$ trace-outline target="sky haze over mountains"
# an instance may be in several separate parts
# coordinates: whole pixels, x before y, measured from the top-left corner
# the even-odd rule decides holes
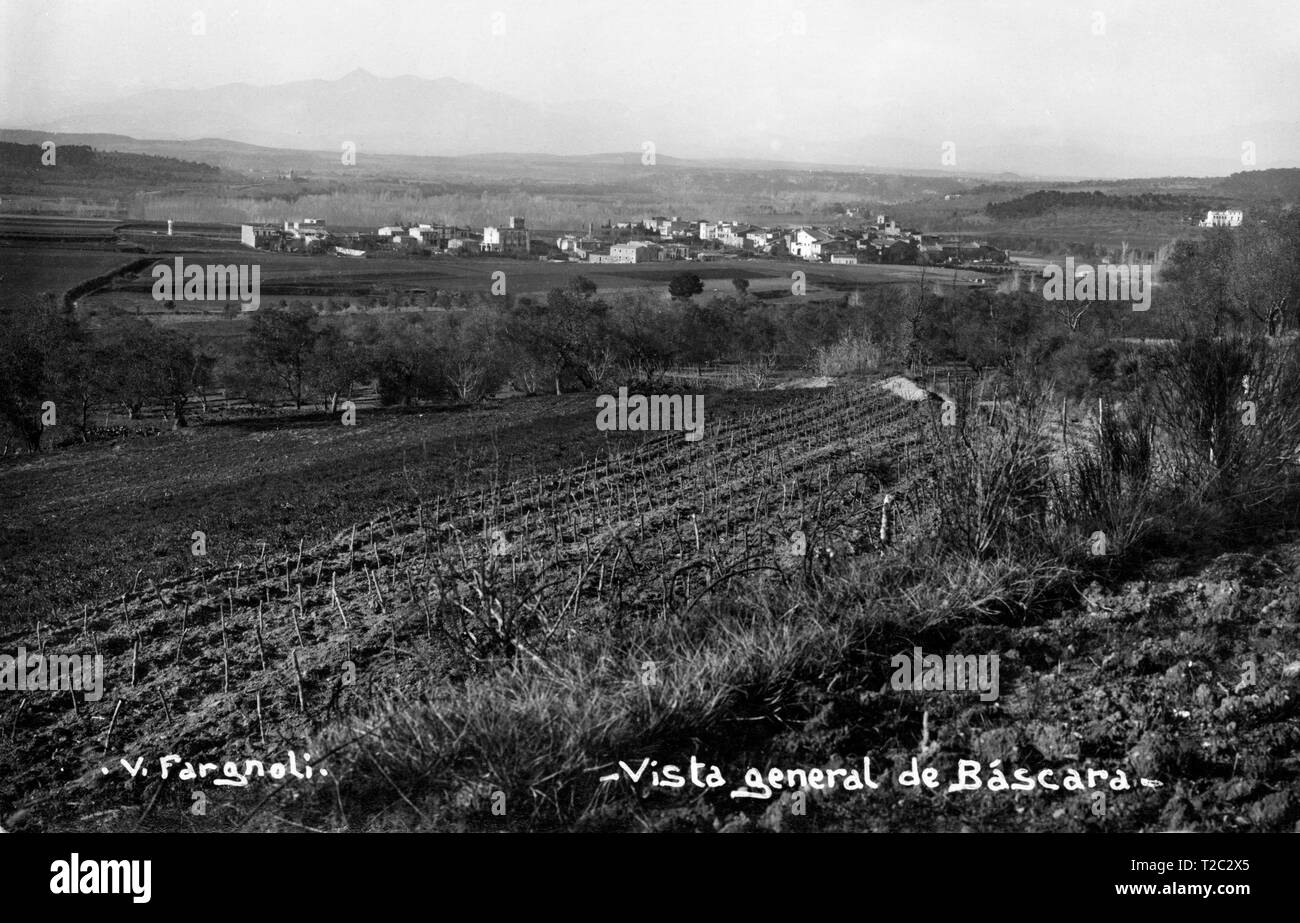
[[[197,4],[2,0],[0,26],[6,64],[0,70],[0,126],[70,132],[113,132],[149,139],[217,137],[269,146],[333,150],[350,140],[360,153],[469,154],[492,152],[571,154],[640,150],[647,140],[663,155],[1055,176],[1206,175],[1299,164],[1300,11],[1290,2],[1122,2],[1042,3],[834,2],[659,3],[638,8],[595,3],[439,3]]]

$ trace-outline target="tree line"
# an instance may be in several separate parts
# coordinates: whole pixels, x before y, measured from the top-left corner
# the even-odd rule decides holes
[[[1100,191],[1072,192],[1053,190],[1040,190],[1009,200],[989,203],[984,209],[990,217],[1001,219],[1014,219],[1034,217],[1066,209],[1096,208],[1121,209],[1130,211],[1181,212],[1189,213],[1207,210],[1207,199],[1178,194],[1146,192],[1135,195],[1110,195]]]

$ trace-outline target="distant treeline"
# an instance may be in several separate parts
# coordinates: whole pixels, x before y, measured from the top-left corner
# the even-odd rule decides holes
[[[1036,217],[1065,209],[1111,209],[1150,212],[1180,212],[1191,213],[1207,210],[1210,206],[1206,199],[1174,194],[1150,193],[1119,196],[1096,191],[1086,192],[1064,192],[1052,190],[1040,190],[1012,200],[987,204],[985,211],[989,216],[1000,219],[1015,219]]]
[[[1279,168],[1234,173],[1219,183],[1219,187],[1227,193],[1247,198],[1262,198],[1277,199],[1292,203],[1300,202],[1300,168]]]
[[[178,181],[215,180],[223,173],[219,168],[211,165],[162,156],[117,152],[98,151],[88,146],[65,144],[59,145],[53,150],[54,160],[52,164],[43,163],[44,152],[41,146],[0,142],[0,177],[11,179],[39,175],[42,171],[65,182],[71,179],[113,185]]]
[[[991,234],[987,239],[989,245],[1002,250],[1025,252],[1047,257],[1070,256],[1080,259],[1101,261],[1108,259],[1114,262],[1157,262],[1161,248],[1132,247],[1123,242],[1116,244],[1103,241],[1076,240],[1046,235],[1024,234]]]

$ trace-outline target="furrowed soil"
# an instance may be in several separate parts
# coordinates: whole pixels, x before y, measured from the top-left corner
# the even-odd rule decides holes
[[[359,410],[356,427],[340,426],[340,416],[315,413],[209,422],[186,430],[71,447],[46,455],[0,459],[0,501],[6,513],[0,524],[0,626],[73,609],[146,582],[197,574],[259,555],[263,542],[272,554],[316,544],[344,528],[417,501],[473,491],[491,484],[573,468],[598,456],[632,450],[659,434],[596,431],[594,395],[566,395],[490,401],[476,408]],[[798,400],[798,394],[730,392],[707,396],[707,426],[767,407],[779,407]],[[206,558],[191,554],[193,532],[205,532]]]
[[[0,472],[7,516],[4,535],[6,608],[41,598],[0,640],[0,652],[101,653],[106,668],[102,699],[64,691],[11,691],[0,695],[0,824],[18,830],[241,829],[357,829],[339,817],[322,818],[316,793],[349,785],[347,776],[220,787],[207,779],[160,778],[160,758],[171,753],[191,763],[298,758],[322,730],[400,691],[416,704],[430,687],[487,676],[492,668],[465,655],[466,638],[484,657],[502,653],[502,617],[534,620],[523,636],[540,652],[721,594],[756,570],[787,576],[807,566],[791,554],[791,532],[807,529],[809,557],[830,550],[841,560],[879,553],[871,540],[885,490],[897,495],[900,538],[924,534],[925,516],[914,500],[929,461],[922,431],[931,410],[866,386],[707,397],[706,438],[696,445],[673,433],[595,433],[592,395],[526,399],[473,410],[367,415],[352,429],[332,418],[246,421],[7,462]],[[1300,535],[1271,547],[1200,562],[1157,562],[1137,581],[1089,590],[1013,625],[972,619],[955,629],[879,638],[865,675],[834,662],[777,709],[755,701],[746,734],[719,727],[694,752],[738,782],[745,767],[852,767],[871,757],[873,778],[905,769],[913,756],[941,771],[937,789],[811,792],[799,812],[789,791],[761,800],[620,784],[581,829],[764,830],[1292,830],[1299,816]],[[917,642],[927,653],[988,652],[1000,655],[1000,697],[889,689],[890,657]],[[1125,770],[1129,791],[989,791],[992,760],[1005,771]],[[979,760],[986,788],[948,793],[959,760]],[[190,555],[192,531],[208,532],[208,557]],[[684,754],[624,754],[627,759],[688,760]],[[314,752],[311,763],[329,768],[331,754]],[[483,610],[485,597],[513,603]]]
[[[292,746],[324,723],[364,708],[378,688],[407,687],[474,669],[443,629],[459,607],[472,606],[487,572],[530,608],[559,615],[544,627],[544,642],[559,644],[604,620],[655,615],[754,566],[790,567],[787,535],[834,505],[839,533],[822,535],[823,542],[860,543],[866,531],[850,521],[893,477],[917,438],[910,408],[872,388],[708,396],[705,440],[693,444],[680,432],[619,434],[605,453],[591,395],[510,402],[501,408],[372,419],[352,429],[324,420],[231,424],[10,462],[3,475],[6,497],[16,511],[6,534],[6,590],[12,599],[65,594],[35,611],[37,625],[8,635],[4,648],[101,654],[110,690],[96,703],[47,692],[0,695],[0,721],[11,741],[2,762],[4,808],[29,805],[50,826],[77,826],[94,814],[113,826],[136,809],[123,806],[119,759],[162,749],[208,756]],[[191,532],[207,525],[209,555],[197,565],[191,555]],[[492,643],[491,616],[463,628]],[[156,808],[157,819],[185,814],[170,802]],[[344,664],[356,665],[357,683],[343,683]]]

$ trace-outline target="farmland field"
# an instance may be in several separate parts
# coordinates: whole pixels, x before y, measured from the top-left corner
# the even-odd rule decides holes
[[[891,566],[877,538],[884,493],[892,494],[894,539],[914,550],[936,535],[929,511],[930,411],[866,384],[820,390],[706,395],[706,438],[691,444],[679,433],[597,433],[591,395],[525,399],[464,410],[402,414],[365,411],[354,429],[314,416],[206,425],[194,431],[0,462],[5,507],[3,604],[16,618],[0,634],[7,649],[95,650],[107,663],[103,698],[0,695],[0,722],[12,744],[0,753],[0,803],[19,804],[46,830],[292,830],[336,806],[278,788],[204,788],[207,811],[192,813],[193,784],[127,780],[118,756],[156,761],[165,752],[218,764],[236,754],[272,761],[291,748],[336,771],[341,728],[388,720],[382,702],[417,703],[487,682],[504,657],[544,675],[570,651],[590,654],[592,690],[570,673],[555,677],[555,715],[599,713],[610,696],[642,701],[648,726],[672,737],[678,706],[621,679],[620,662],[694,655],[599,647],[597,639],[636,638],[649,626],[687,625],[719,670],[725,669],[737,624],[688,626],[692,610],[720,611],[757,586],[780,601],[791,585],[830,585],[819,609],[773,612],[770,630],[803,644],[839,623],[838,607],[870,606],[853,567]],[[1117,662],[1151,663],[1121,693],[1142,701],[1171,697],[1166,663],[1203,660],[1224,645],[1207,620],[1244,587],[1251,614],[1234,623],[1232,658],[1271,650],[1294,590],[1262,575],[1294,569],[1300,545],[1259,556],[1227,555],[1200,576],[1167,580],[1158,611],[1142,608],[1152,583],[1089,598],[1097,610],[1017,625],[964,618],[959,629],[869,621],[866,636],[801,679],[749,668],[740,691],[705,671],[701,695],[729,696],[725,723],[692,744],[734,765],[765,745],[779,752],[870,752],[900,766],[916,753],[917,726],[936,727],[945,750],[1078,746],[1057,728],[1083,726],[1089,755],[1148,751],[1150,734],[1141,720],[1118,720],[1108,697]],[[820,829],[1123,829],[1160,827],[1181,802],[1167,788],[1133,793],[1107,820],[1091,816],[1087,799],[1025,799],[1019,810],[996,796],[827,801],[817,809]],[[1011,649],[997,707],[943,695],[912,699],[884,691],[889,653],[913,645]],[[1200,798],[1218,797],[1238,746],[1279,753],[1295,735],[1276,708],[1246,722],[1183,783]],[[754,826],[732,803],[706,796],[680,817],[669,798],[629,794],[629,804],[659,811],[656,829],[716,829],[724,820]],[[385,830],[431,822],[394,795],[372,824]],[[342,779],[336,824],[369,783],[363,767]],[[526,721],[536,703],[503,695],[492,721]],[[1279,786],[1294,785],[1294,770],[1274,760],[1249,770]],[[509,785],[510,767],[474,764],[474,784]],[[1266,799],[1249,807],[1255,823],[1277,829],[1282,815]],[[557,724],[536,746],[564,744],[570,724]],[[1189,772],[1162,757],[1167,782]],[[206,556],[192,554],[193,532],[205,532]],[[1213,725],[1209,710],[1188,711],[1199,728]],[[575,772],[567,784],[591,787],[591,773]],[[550,810],[545,796],[532,795],[534,815]],[[933,582],[958,586],[967,577],[955,572]],[[1175,628],[1192,648],[1172,647]]]
[[[265,298],[294,297],[361,296],[377,291],[456,290],[489,292],[495,271],[505,272],[509,294],[542,294],[580,274],[591,278],[604,291],[666,286],[674,274],[689,270],[720,289],[730,290],[730,279],[740,277],[774,283],[788,289],[792,272],[803,271],[810,285],[843,286],[914,282],[923,276],[923,268],[909,265],[883,265],[841,266],[793,261],[735,260],[699,263],[680,261],[632,264],[553,263],[480,257],[473,258],[376,256],[363,260],[242,250],[219,255],[221,264],[260,265],[262,292]],[[132,282],[121,283],[116,290],[142,295],[150,293],[152,283],[146,274]],[[973,283],[973,273],[961,272],[961,281]],[[182,257],[192,262],[200,257],[187,253]],[[933,279],[940,276],[933,268],[926,275]],[[945,283],[951,279],[950,271],[942,274]]]
[[[109,249],[84,250],[70,247],[60,248],[47,246],[38,248],[30,247],[0,247],[0,297],[15,296],[33,298],[43,292],[61,294],[84,280],[95,277],[131,262],[133,255]]]
[[[117,812],[93,765],[60,742],[122,701],[114,743],[130,752],[167,732],[196,750],[230,746],[256,735],[288,740],[304,732],[293,690],[280,681],[296,653],[310,707],[349,710],[363,688],[413,680],[407,665],[417,653],[456,668],[452,638],[493,650],[492,621],[465,617],[490,581],[494,592],[563,613],[563,621],[529,627],[543,645],[569,644],[587,626],[661,612],[722,591],[733,577],[803,568],[823,547],[845,555],[870,553],[883,489],[906,496],[923,468],[918,410],[873,387],[708,397],[705,438],[692,444],[680,434],[624,434],[609,443],[594,430],[591,398],[530,399],[495,409],[374,419],[352,430],[325,420],[212,428],[215,432],[61,453],[56,459],[5,466],[6,609],[36,618],[44,643],[71,646],[90,643],[109,656],[111,695],[74,713],[52,700],[17,706],[13,696],[0,700],[0,725],[21,727],[20,743],[0,760],[5,801],[50,785],[49,766],[58,766],[48,808],[71,822],[97,805]],[[358,664],[362,684],[340,697],[334,672],[345,658]],[[207,533],[207,557],[191,556],[191,532]],[[254,695],[264,724],[256,732],[245,722]],[[791,533],[806,533],[808,556],[792,552]],[[181,819],[161,804],[154,817],[173,825]],[[917,527],[903,501],[900,529]],[[31,628],[7,637],[36,643]]]
[[[90,242],[101,241],[111,242],[114,238],[113,229],[118,222],[112,219],[59,216],[39,216],[3,214],[0,218],[0,237],[5,239],[62,240]]]
[[[296,418],[216,420],[187,433],[70,448],[49,459],[8,459],[4,463],[3,496],[8,515],[2,529],[7,561],[0,601],[10,618],[34,616],[71,605],[80,598],[122,592],[142,569],[145,579],[174,579],[194,568],[186,536],[206,522],[211,559],[237,560],[266,541],[272,548],[305,539],[312,544],[346,525],[381,514],[389,505],[459,491],[466,483],[506,482],[572,467],[610,450],[623,455],[644,440],[638,433],[598,433],[593,426],[594,403],[589,395],[510,400],[475,409],[412,412],[365,410],[357,427],[339,427],[337,418],[313,413]],[[825,406],[829,398],[801,391],[710,394],[707,415],[710,439],[721,438],[713,429],[743,414]],[[864,414],[882,411],[879,395],[861,394]],[[657,440],[676,457],[685,449],[677,435]],[[534,451],[539,435],[545,435],[545,450]]]

